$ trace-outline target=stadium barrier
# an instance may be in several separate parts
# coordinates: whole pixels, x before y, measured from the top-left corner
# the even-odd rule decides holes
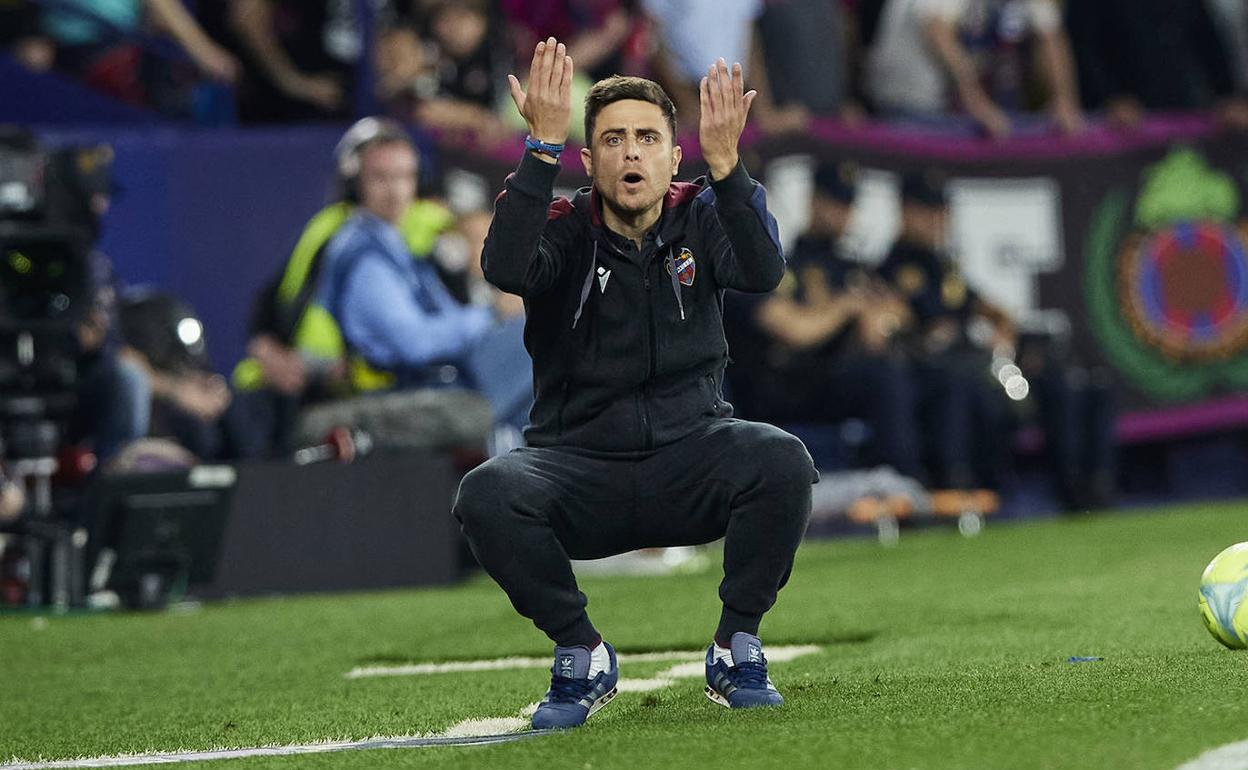
[[[463,572],[461,540],[456,521],[448,514],[461,474],[448,453],[385,452],[349,464],[327,463],[300,467],[283,462],[240,463],[237,484],[213,582],[198,593],[206,597],[335,591],[453,583]]]

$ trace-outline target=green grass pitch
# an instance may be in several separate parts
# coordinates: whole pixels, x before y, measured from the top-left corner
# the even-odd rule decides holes
[[[695,678],[650,693],[624,693],[580,730],[497,746],[375,751],[222,761],[193,767],[253,770],[268,768],[512,767],[521,768],[766,767],[911,768],[1174,768],[1217,745],[1248,739],[1248,654],[1226,651],[1205,632],[1196,607],[1200,571],[1219,550],[1248,538],[1245,504],[1227,503],[1021,524],[990,524],[978,538],[964,539],[948,528],[903,533],[899,547],[885,550],[869,539],[804,544],[790,584],[761,630],[765,645],[817,643],[820,652],[772,666],[772,677],[789,702],[783,709],[737,713],[709,703]],[[25,613],[0,617],[0,764],[12,760],[265,745],[436,732],[468,717],[512,716],[543,693],[548,675],[537,669],[348,680],[343,675],[356,666],[549,654],[550,646],[485,578],[452,588],[229,602],[187,612],[35,618]],[[717,617],[718,568],[699,575],[590,578],[583,581],[595,623],[622,652],[704,648]],[[640,663],[621,672],[626,679],[651,676],[668,664]],[[1068,663],[1070,656],[1101,657],[1101,662]]]

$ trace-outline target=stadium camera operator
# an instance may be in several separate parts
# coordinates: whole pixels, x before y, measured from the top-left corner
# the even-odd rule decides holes
[[[233,372],[238,395],[228,420],[241,457],[280,456],[337,426],[373,423],[374,408],[385,411],[385,434],[404,443],[419,439],[417,430],[400,429],[388,409],[408,410],[404,394],[440,390],[443,397],[455,391],[485,405],[480,421],[514,434],[523,423],[531,400],[530,362],[522,344],[523,307],[497,294],[488,308],[464,304],[467,294],[432,257],[436,241],[455,224],[451,213],[435,201],[417,198],[418,156],[404,128],[391,120],[369,117],[355,123],[335,148],[336,201],[317,214],[302,233],[279,279],[260,296],[247,358]],[[468,412],[426,404],[438,417],[438,431],[420,426],[432,442],[450,441],[483,426]]]
[[[105,460],[126,443],[146,433],[150,392],[142,371],[117,356],[114,289],[108,259],[92,251],[102,214],[108,209],[111,151],[108,147],[75,148],[46,153],[27,130],[0,126],[0,349],[0,432],[6,440],[9,469],[19,484],[27,485],[32,494],[29,519],[51,519],[50,477],[57,467],[55,457],[66,441],[89,444],[98,459]]]
[[[0,342],[6,353],[0,360],[0,404],[11,456],[30,455],[31,444],[49,436],[48,428],[30,429],[31,421],[50,420],[76,440],[88,440],[101,460],[126,442],[146,432],[147,385],[140,370],[117,359],[114,316],[116,296],[107,259],[91,250],[98,233],[100,216],[107,210],[111,152],[106,146],[45,153],[26,130],[0,127],[0,307]]]

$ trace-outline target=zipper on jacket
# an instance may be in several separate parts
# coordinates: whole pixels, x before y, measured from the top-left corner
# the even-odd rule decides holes
[[[649,410],[649,400],[648,383],[655,376],[657,368],[657,332],[650,289],[651,285],[648,273],[649,261],[643,261],[643,287],[645,291],[649,334],[648,345],[648,359],[647,376],[640,389],[641,417],[645,449],[651,449],[653,445],[653,435]]]
[[[642,430],[643,446],[644,449],[651,449],[653,441],[650,428],[649,411],[646,402],[647,397],[646,392],[646,387],[644,384],[635,389],[634,397],[639,422]]]

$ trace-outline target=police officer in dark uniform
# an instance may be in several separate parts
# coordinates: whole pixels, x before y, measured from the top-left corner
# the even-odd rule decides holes
[[[777,291],[770,295],[733,295],[729,313],[732,348],[736,364],[729,369],[734,398],[745,415],[761,420],[834,422],[852,418],[863,419],[872,430],[867,464],[886,464],[909,476],[923,478],[913,375],[894,338],[912,319],[908,307],[870,267],[846,257],[840,243],[847,226],[856,189],[856,169],[849,163],[823,162],[815,170],[808,231],[799,238],[789,256],[789,266]]]
[[[1046,460],[1052,470],[1061,502],[1068,511],[1107,506],[1114,494],[1113,400],[1103,378],[1072,365],[1062,356],[1061,345],[1043,335],[1017,335],[1010,316],[970,287],[952,257],[944,250],[947,209],[943,179],[930,173],[905,175],[902,186],[902,225],[900,237],[881,267],[881,272],[908,301],[915,315],[914,358],[922,389],[920,409],[927,419],[931,453],[945,482],[953,486],[980,485],[997,487],[1011,457],[1010,436],[1018,410],[1010,410],[1001,383],[989,375],[991,358],[999,354],[1015,359],[1035,404],[1034,414],[1044,431]],[[1026,391],[1010,396],[1021,400]]]
[[[945,249],[947,206],[943,178],[931,172],[904,175],[902,182],[901,228],[898,239],[880,266],[880,274],[906,299],[915,319],[910,339],[913,362],[920,381],[920,409],[928,442],[927,450],[938,485],[953,488],[999,487],[1008,453],[1007,432],[1008,415],[1003,391],[990,377],[991,348],[1003,345],[1013,349],[1015,332],[1009,316],[970,287],[958,266]],[[987,330],[984,340],[971,340],[976,320]]]

